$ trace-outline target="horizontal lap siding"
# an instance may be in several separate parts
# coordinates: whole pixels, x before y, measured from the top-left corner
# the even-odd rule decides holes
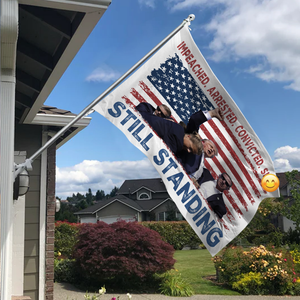
[[[30,296],[32,300],[38,300],[39,276],[39,221],[40,199],[40,185],[41,163],[40,158],[37,158],[33,163],[33,170],[29,171],[30,181],[30,187],[28,193],[26,194],[25,213],[25,231],[24,276],[24,295]],[[42,145],[42,126],[22,125],[17,124],[16,127],[15,150],[18,151],[26,151],[28,157],[35,153]]]
[[[103,209],[97,212],[97,216],[102,217],[102,216],[104,217],[114,215],[133,215],[137,214],[137,211],[135,209],[131,208],[128,206],[118,202],[114,202],[114,203],[109,205]]]

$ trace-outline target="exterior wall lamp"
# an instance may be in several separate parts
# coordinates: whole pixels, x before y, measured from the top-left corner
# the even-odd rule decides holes
[[[56,212],[59,212],[61,207],[61,201],[58,199],[56,199],[56,203],[55,208]]]
[[[24,195],[28,192],[29,188],[29,175],[26,169],[22,170],[15,179],[13,187],[13,199],[17,201],[18,197]]]

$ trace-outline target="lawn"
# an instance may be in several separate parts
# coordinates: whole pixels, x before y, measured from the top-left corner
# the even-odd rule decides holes
[[[212,282],[203,278],[210,275],[215,275],[216,271],[213,263],[211,259],[212,258],[210,254],[207,250],[204,249],[200,250],[181,250],[175,251],[174,257],[176,260],[175,267],[186,281],[190,283],[194,290],[196,294],[200,294],[237,295],[241,295],[236,292],[224,287],[220,285],[217,285]]]

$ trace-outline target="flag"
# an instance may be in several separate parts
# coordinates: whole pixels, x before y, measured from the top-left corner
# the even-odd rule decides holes
[[[278,191],[270,193],[265,191],[260,184],[263,176],[270,173],[275,174],[273,163],[267,151],[235,103],[218,80],[203,57],[191,36],[187,26],[185,26],[130,77],[97,105],[94,109],[107,118],[125,134],[129,140],[147,156],[159,173],[164,182],[169,194],[184,217],[189,223],[213,256],[217,253],[241,232],[253,218],[261,201],[267,197],[279,197]],[[201,125],[199,131],[201,138],[206,138],[213,141],[218,149],[218,155],[212,159],[206,159],[204,164],[216,180],[222,172],[228,173],[232,179],[233,184],[230,190],[223,193],[223,197],[227,211],[226,215],[220,220],[212,210],[201,192],[192,183],[189,177],[168,147],[155,133],[134,108],[141,102],[147,102],[154,106],[165,104],[171,108],[173,121],[187,123],[191,115],[199,110],[206,111],[219,107],[224,114],[224,121],[220,121],[214,118]]]

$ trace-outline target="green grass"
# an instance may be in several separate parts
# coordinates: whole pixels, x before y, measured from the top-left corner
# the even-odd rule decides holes
[[[240,294],[225,287],[220,285],[217,285],[210,281],[202,278],[211,275],[215,275],[216,271],[213,263],[211,259],[212,258],[210,254],[205,248],[201,250],[181,250],[175,251],[174,257],[176,260],[175,267],[182,276],[183,279],[190,283],[194,290],[195,294],[225,295],[240,295]]]

